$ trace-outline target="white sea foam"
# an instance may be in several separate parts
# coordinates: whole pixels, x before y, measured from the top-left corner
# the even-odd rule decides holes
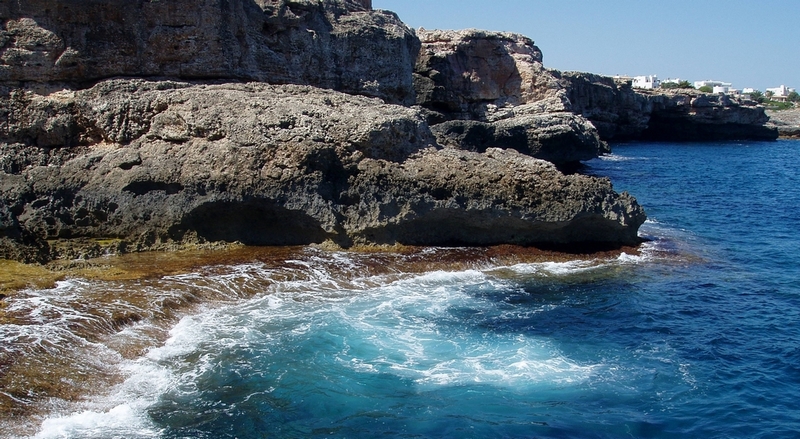
[[[430,339],[403,351],[406,361],[391,364],[390,369],[400,376],[412,380],[424,389],[446,386],[478,384],[519,389],[525,388],[580,383],[591,377],[596,366],[579,365],[558,354],[549,343],[531,338],[520,337],[513,341],[498,336],[475,346],[476,340],[466,339],[452,341],[452,346],[442,349],[449,341]]]
[[[67,415],[57,415],[43,421],[39,431],[34,437],[38,439],[61,438],[120,438],[143,439],[160,437],[160,430],[146,417],[147,410],[168,387],[174,382],[168,369],[159,366],[147,357],[122,363],[122,372],[129,378],[122,384],[117,386],[111,394],[96,399],[90,402],[80,403],[78,408],[74,413]]]
[[[35,435],[35,439],[62,438],[129,438],[142,439],[160,437],[160,431],[146,415],[147,410],[174,381],[167,369],[158,366],[145,358],[128,363],[123,369],[129,377],[112,395],[100,398],[90,403],[83,404],[84,410],[66,416],[55,416],[45,420],[41,425],[40,431]]]
[[[236,329],[240,335],[249,333],[251,328],[234,326],[220,319],[218,312],[210,311],[205,313],[184,318],[171,330],[169,339],[160,347],[152,349],[143,357],[123,363],[122,371],[128,378],[121,384],[117,385],[111,394],[84,405],[84,410],[70,415],[52,417],[44,421],[36,438],[104,438],[113,437],[143,439],[160,437],[162,431],[147,417],[147,411],[163,395],[188,383],[193,383],[206,371],[213,367],[213,355],[205,351],[203,345],[210,342],[216,347],[228,344],[241,343],[240,337],[232,335],[227,338],[210,330],[219,325],[225,330]],[[191,364],[187,363],[189,357],[193,358]]]
[[[481,282],[487,277],[481,271],[475,270],[453,271],[443,271],[439,270],[430,272],[415,276],[409,279],[404,279],[394,283],[398,287],[405,287],[409,286],[422,287],[440,286],[458,284]]]
[[[34,437],[38,439],[63,438],[129,438],[134,439],[155,438],[160,436],[159,430],[150,425],[144,417],[140,408],[127,404],[121,404],[105,412],[88,411],[68,416],[48,419],[43,422],[41,429]]]
[[[350,350],[339,358],[341,362],[360,372],[391,372],[424,388],[480,383],[487,385],[507,387],[543,386],[582,382],[590,377],[595,367],[576,364],[561,355],[547,342],[523,335],[482,333],[476,334],[469,330],[458,329],[454,332],[443,325],[451,321],[456,327],[465,325],[450,313],[452,309],[475,309],[479,314],[494,305],[465,292],[465,287],[489,282],[492,278],[481,272],[469,270],[455,273],[441,272],[428,273],[411,279],[400,281],[371,292],[374,307],[364,309],[361,314],[349,316],[347,322],[357,334],[352,337],[360,337],[373,347],[360,347],[363,352],[382,353],[372,358],[359,356],[359,352]],[[508,288],[507,284],[499,282],[491,288]]]
[[[505,311],[494,310],[496,298],[481,296],[481,290],[498,294],[516,287],[514,282],[496,275],[497,269],[429,272],[369,278],[337,279],[322,264],[300,259],[272,271],[260,264],[240,265],[220,274],[204,275],[196,273],[163,278],[158,287],[169,291],[171,284],[222,290],[225,297],[243,297],[242,288],[261,290],[258,296],[182,318],[170,331],[167,341],[135,361],[122,362],[127,379],[107,396],[66,416],[56,416],[44,421],[38,437],[157,437],[160,433],[145,414],[163,395],[188,388],[219,365],[221,352],[258,351],[258,357],[277,355],[274,361],[289,361],[283,357],[297,345],[309,345],[311,349],[334,349],[327,355],[359,374],[391,373],[427,389],[444,386],[478,384],[516,388],[569,385],[589,380],[598,366],[578,364],[563,355],[550,342],[521,334],[487,331],[479,328],[481,313],[497,312],[501,320]],[[561,276],[593,270],[603,265],[594,260],[513,265],[505,268],[519,274]],[[338,266],[357,273],[358,265],[346,255],[339,255]],[[74,284],[66,283],[58,287],[67,290]],[[479,317],[474,323],[470,321],[471,312]]]
[[[562,276],[590,271],[597,269],[602,266],[597,261],[587,260],[574,260],[576,261],[560,262],[526,263],[514,265],[506,268],[520,274],[536,274],[554,276]]]
[[[585,380],[591,375],[592,367],[583,367],[559,358],[538,361],[526,360],[521,360],[508,364],[498,364],[494,361],[478,358],[468,358],[464,359],[445,361],[428,370],[420,371],[421,377],[415,381],[424,386],[434,385],[441,386],[463,385],[473,383],[519,388],[523,387],[540,386],[580,382]]]
[[[617,257],[617,261],[622,264],[638,264],[647,261],[650,257],[644,253],[637,255],[631,255],[623,252]]]
[[[637,160],[648,160],[644,157],[635,157],[623,156],[612,153],[602,155],[596,159],[592,160],[598,160],[614,162],[630,161]]]

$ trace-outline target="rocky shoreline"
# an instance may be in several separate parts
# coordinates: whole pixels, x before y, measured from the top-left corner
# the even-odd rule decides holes
[[[772,127],[778,130],[779,136],[786,139],[800,139],[800,108],[796,108],[776,111],[772,110],[767,112],[770,119],[769,124]]]
[[[9,135],[21,140],[42,125],[53,128],[38,135],[58,144],[76,142],[76,147],[45,150],[19,142],[9,145],[4,152],[2,188],[7,200],[4,209],[4,243],[32,243],[15,253],[5,252],[14,259],[45,261],[52,257],[51,239],[92,238],[124,241],[118,248],[137,251],[162,247],[168,243],[237,242],[252,245],[299,245],[329,241],[341,247],[370,244],[453,245],[519,244],[524,245],[635,244],[635,227],[645,219],[640,208],[630,196],[616,194],[607,180],[560,173],[553,164],[512,150],[489,148],[479,152],[438,146],[420,111],[363,97],[306,86],[228,83],[215,85],[121,79],[105,81],[89,89],[47,95],[23,94],[24,108],[38,110]],[[88,146],[79,145],[93,135],[98,139]],[[68,127],[55,128],[60,120]]]
[[[0,5],[0,258],[42,263],[55,259],[89,257],[104,252],[128,252],[236,242],[251,245],[327,244],[335,247],[411,245],[479,246],[509,244],[568,250],[636,245],[645,214],[632,195],[616,193],[607,179],[564,173],[576,164],[608,152],[607,140],[666,139],[679,133],[680,140],[778,137],[761,108],[746,102],[698,94],[649,94],[595,75],[551,71],[543,67],[541,51],[522,35],[482,31],[413,31],[391,12],[373,10],[369,1],[341,0],[306,1],[266,0],[141,2],[129,8],[110,0],[80,6],[49,0]]]
[[[635,140],[678,141],[775,140],[778,136],[778,131],[768,124],[769,119],[762,106],[748,99],[716,94],[707,94],[694,90],[648,90],[632,88],[630,82],[588,73],[566,72],[558,74],[568,92],[568,97],[572,105],[572,111],[585,117],[597,128],[601,139],[608,141],[630,141]]]

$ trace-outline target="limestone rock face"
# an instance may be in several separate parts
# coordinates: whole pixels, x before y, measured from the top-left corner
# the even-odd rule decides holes
[[[490,148],[483,154],[451,149],[438,150],[428,149],[402,163],[389,163],[366,160],[359,165],[361,172],[351,189],[361,194],[357,211],[348,216],[357,240],[372,242],[400,242],[418,245],[441,243],[460,245],[486,245],[504,243],[551,246],[600,245],[634,244],[639,242],[634,231],[646,220],[642,209],[629,194],[615,194],[609,180],[577,175],[565,176],[550,163],[510,150]],[[387,191],[377,190],[371,181],[386,181]]]
[[[628,83],[618,83],[612,78],[588,73],[574,72],[557,73],[563,80],[562,85],[567,91],[567,95],[572,105],[572,110],[589,120],[596,127],[601,138],[608,140],[629,139],[638,137],[647,128],[653,108],[652,102],[643,95],[636,93]]]
[[[414,82],[417,93],[417,103],[431,112],[428,119],[434,124],[433,131],[441,145],[473,151],[483,151],[490,147],[512,148],[529,155],[550,161],[562,167],[593,158],[607,151],[607,145],[600,140],[595,128],[581,116],[571,113],[566,91],[557,78],[543,66],[541,52],[530,39],[518,34],[472,30],[457,31],[417,31],[423,45],[416,63]]]
[[[493,122],[484,122],[464,120],[453,120],[432,126],[432,130],[439,144],[444,146],[472,151],[483,152],[492,147],[510,148],[531,156],[552,162],[559,165],[564,165],[597,157],[599,153],[610,152],[605,143],[600,140],[594,127],[585,119],[570,113],[561,112],[540,114],[524,114]]]
[[[518,34],[482,31],[473,29],[456,31],[427,31],[422,29],[417,32],[422,44],[415,68],[415,83],[418,104],[435,110],[454,114],[463,119],[482,119],[489,106],[497,107],[514,106],[555,98],[554,104],[548,111],[564,111],[568,109],[568,104],[556,78],[549,74],[542,64],[542,53],[529,38]]]
[[[632,88],[629,81],[617,81],[612,78],[577,72],[553,73],[559,75],[566,90],[574,112],[587,118],[595,125],[604,140],[638,140],[699,141],[724,140],[775,139],[778,135],[776,128],[765,126],[768,119],[762,107],[751,101],[722,95],[712,95],[692,90],[641,90]]]
[[[34,261],[94,255],[103,241],[112,251],[158,249],[186,243],[237,242],[258,245],[287,245],[331,242],[344,247],[363,244],[478,245],[509,243],[573,248],[592,245],[615,246],[638,243],[637,231],[646,216],[630,195],[615,193],[608,180],[561,173],[556,166],[591,158],[607,150],[593,126],[580,115],[573,114],[561,79],[542,67],[541,54],[529,39],[517,35],[476,31],[422,33],[426,45],[392,13],[372,10],[370,0],[26,0],[0,3],[0,258]]]
[[[783,110],[777,111],[773,110],[767,112],[770,119],[767,125],[778,130],[780,137],[794,139],[800,139],[800,108],[795,107],[794,109]]]
[[[79,87],[112,77],[164,77],[180,79],[214,79],[259,81],[277,84],[303,84],[381,98],[389,102],[411,104],[415,101],[411,72],[419,49],[419,39],[393,13],[371,10],[370,0],[231,0],[222,2],[210,0],[115,0],[93,1],[67,0],[27,0],[0,2],[0,83],[19,82],[60,83]]]
[[[172,243],[239,241],[248,244],[305,244],[330,240],[342,246],[358,244],[446,244],[477,245],[507,243],[571,246],[589,244],[636,244],[636,231],[645,218],[642,209],[628,194],[616,194],[607,180],[561,173],[551,164],[514,151],[487,147],[483,153],[441,148],[430,131],[421,110],[307,86],[258,84],[195,84],[184,82],[116,79],[79,91],[64,90],[47,94],[18,89],[3,96],[3,107],[12,109],[9,127],[0,138],[0,257],[42,261],[54,255],[46,240],[72,238],[117,238],[127,250],[153,249]]]

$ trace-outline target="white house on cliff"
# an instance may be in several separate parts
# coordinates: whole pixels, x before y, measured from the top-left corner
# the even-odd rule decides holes
[[[632,88],[649,89],[654,89],[659,87],[660,83],[658,79],[657,75],[649,75],[645,76],[637,76],[632,78]]]
[[[789,94],[796,90],[783,85],[780,86],[775,88],[767,88],[765,92],[772,93],[772,98],[780,100],[785,99],[789,96]]]

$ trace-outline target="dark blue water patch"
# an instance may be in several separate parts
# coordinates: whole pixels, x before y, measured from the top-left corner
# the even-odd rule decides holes
[[[620,160],[598,160],[591,164],[593,173],[610,175],[618,189],[633,192],[661,227],[692,231],[694,243],[711,263],[694,265],[663,278],[654,277],[646,286],[650,308],[659,303],[662,311],[653,317],[668,323],[674,334],[667,339],[693,367],[701,392],[698,397],[709,399],[702,424],[707,425],[708,433],[719,437],[769,437],[772,432],[785,434],[798,431],[798,418],[789,407],[798,394],[786,386],[797,386],[794,352],[798,338],[800,254],[797,250],[800,239],[793,231],[800,225],[800,218],[791,211],[800,199],[797,173],[794,163],[799,142],[785,142],[697,145],[636,144],[616,146]],[[625,173],[628,166],[636,167],[638,178]]]

